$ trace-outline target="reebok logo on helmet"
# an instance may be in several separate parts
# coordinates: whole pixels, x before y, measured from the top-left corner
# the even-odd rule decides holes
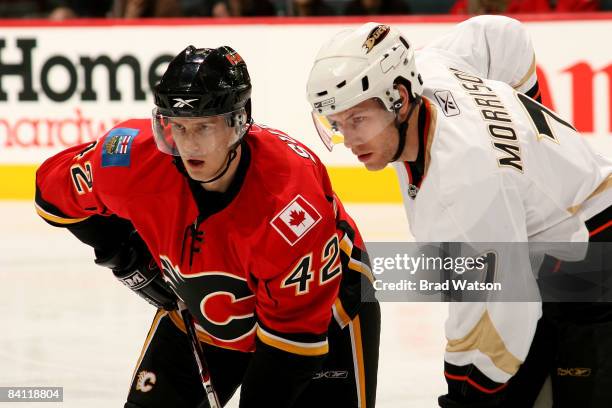
[[[379,25],[371,31],[362,46],[362,48],[366,49],[366,55],[378,44],[383,40],[390,31],[390,27],[386,25]]]
[[[327,99],[320,102],[318,102],[314,103],[314,108],[321,108],[326,106],[333,105],[335,102],[335,98],[332,97],[332,98]]]
[[[174,99],[172,100],[177,102],[172,106],[175,108],[183,108],[186,106],[193,109],[195,107],[189,103],[199,100],[197,99],[199,98],[185,100],[181,98],[172,98]]]

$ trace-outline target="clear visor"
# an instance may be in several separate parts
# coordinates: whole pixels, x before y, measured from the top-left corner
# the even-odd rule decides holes
[[[240,140],[248,132],[249,125],[245,108],[232,112],[214,116],[196,117],[176,117],[163,115],[156,107],[153,111],[152,126],[155,140],[159,150],[170,155],[179,156],[205,155],[217,151],[225,151]]]
[[[322,115],[313,110],[312,114],[313,122],[321,139],[331,153],[335,145],[343,143],[348,147],[359,146],[369,141],[385,131],[394,124],[396,118],[396,114],[385,109],[378,103],[368,103],[371,101],[366,102],[342,112],[329,115]]]

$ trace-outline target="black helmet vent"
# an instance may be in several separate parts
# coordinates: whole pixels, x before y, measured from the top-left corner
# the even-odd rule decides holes
[[[362,79],[362,88],[364,92],[368,90],[369,88],[369,80],[367,76],[364,76]]]

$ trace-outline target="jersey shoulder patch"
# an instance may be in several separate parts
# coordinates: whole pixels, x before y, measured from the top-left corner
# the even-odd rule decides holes
[[[120,127],[112,129],[103,139],[101,167],[129,167],[131,163],[131,151],[133,142],[140,132],[140,129]]]
[[[274,216],[270,222],[271,225],[289,245],[293,246],[313,228],[322,218],[321,214],[317,211],[315,207],[303,197],[298,194],[295,198],[288,203],[283,209]]]

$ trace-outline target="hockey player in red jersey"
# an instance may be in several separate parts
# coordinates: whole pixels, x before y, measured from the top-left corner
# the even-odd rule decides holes
[[[177,300],[187,305],[197,324],[197,332],[218,398],[223,406],[241,384],[240,407],[374,407],[381,312],[374,298],[368,259],[359,231],[333,192],[325,167],[310,150],[283,132],[252,123],[250,101],[251,85],[247,67],[240,55],[229,47],[198,49],[190,46],[174,58],[155,90],[154,118],[129,120],[118,125],[94,143],[72,147],[47,160],[37,172],[36,211],[52,225],[63,226],[95,249],[96,263],[111,268],[118,279],[159,308],[137,364],[125,407],[207,407],[184,325],[176,308]]]

